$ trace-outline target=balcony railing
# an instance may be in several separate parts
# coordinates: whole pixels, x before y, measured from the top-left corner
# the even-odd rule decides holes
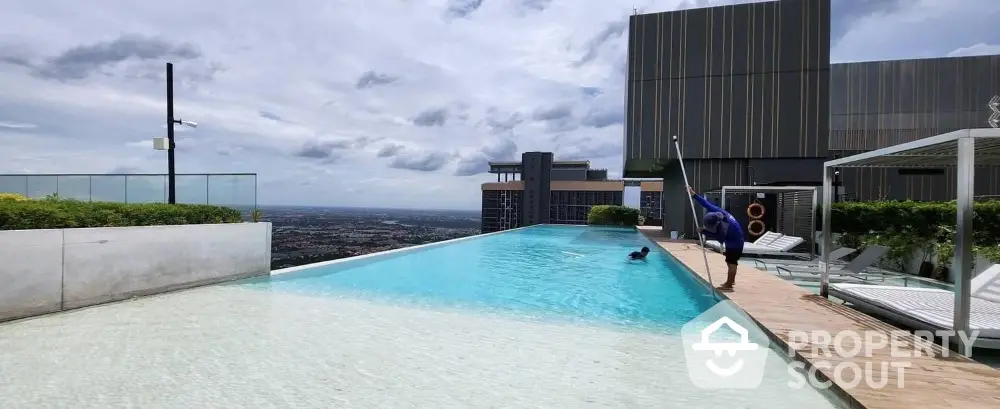
[[[168,196],[167,174],[2,174],[0,178],[0,193],[16,193],[32,198],[42,198],[53,195],[63,198],[84,201],[97,201],[131,203],[166,203]],[[230,174],[177,174],[175,179],[176,187],[176,203],[205,204],[257,208],[257,175],[253,173],[232,173]]]

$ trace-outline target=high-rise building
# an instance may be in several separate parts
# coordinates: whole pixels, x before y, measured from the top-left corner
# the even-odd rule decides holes
[[[700,192],[736,185],[821,185],[823,161],[958,130],[987,127],[989,98],[1000,93],[1000,56],[966,57],[830,64],[830,0],[783,0],[631,16],[630,23],[623,176],[627,178],[663,178],[661,207],[664,229],[692,233],[689,205],[672,138],[678,136],[690,184]],[[951,169],[842,169],[836,184],[838,198],[866,200],[883,199],[945,200],[954,198],[956,178]],[[1000,194],[1000,171],[983,168],[976,173],[976,195]]]
[[[490,173],[497,174],[497,182],[482,184],[482,233],[491,232],[538,224],[586,224],[590,208],[595,205],[623,205],[624,181],[607,179],[607,169],[591,169],[589,161],[554,161],[552,152],[524,152],[520,162],[490,162]]]

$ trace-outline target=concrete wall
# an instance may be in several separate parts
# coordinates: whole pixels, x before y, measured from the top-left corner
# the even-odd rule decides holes
[[[35,230],[0,231],[0,283],[0,321],[74,308],[205,284],[265,274],[270,272],[271,223],[227,224]]]

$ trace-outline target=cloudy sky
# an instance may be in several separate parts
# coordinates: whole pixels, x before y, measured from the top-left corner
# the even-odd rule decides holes
[[[178,172],[256,172],[261,203],[428,208],[477,208],[487,160],[510,160],[526,150],[555,151],[557,159],[588,159],[620,176],[626,24],[633,7],[649,12],[740,2],[731,0],[412,0],[269,1],[253,0],[172,1],[94,0],[85,2],[0,0],[0,131],[0,173],[163,173],[167,167],[164,152],[152,150],[151,138],[164,135],[164,61],[175,62],[176,117],[199,122],[198,128],[178,132]],[[1000,53],[1000,0],[834,0],[833,60],[850,61]]]

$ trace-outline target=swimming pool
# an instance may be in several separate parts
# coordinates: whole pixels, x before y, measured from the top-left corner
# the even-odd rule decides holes
[[[543,319],[592,322],[673,331],[714,304],[712,296],[665,253],[653,250],[644,262],[628,261],[626,255],[645,246],[656,247],[633,229],[566,226],[538,226],[373,258],[347,261],[274,276],[246,284],[253,288],[322,296],[346,296],[411,306],[473,309]]]
[[[787,360],[769,353],[760,386],[752,390],[698,390],[689,378],[684,345],[678,330],[684,322],[714,304],[708,292],[685,269],[634,230],[552,226],[540,226],[304,268],[266,278],[205,287],[56,314],[0,325],[0,408],[70,407],[79,408],[139,407],[164,408],[218,407],[305,408],[467,408],[490,407],[602,408],[683,408],[687,409],[801,407],[820,409],[846,407],[815,388],[790,388]],[[627,263],[625,254],[645,245],[654,250],[646,263]]]

